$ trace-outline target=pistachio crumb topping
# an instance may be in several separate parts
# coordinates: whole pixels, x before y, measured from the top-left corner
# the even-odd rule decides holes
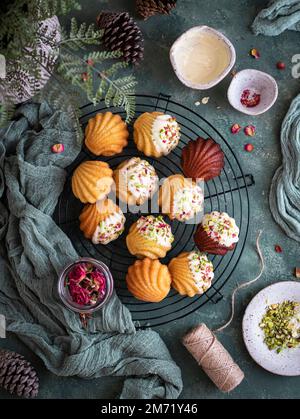
[[[128,189],[136,198],[149,199],[156,190],[158,186],[158,177],[154,168],[148,161],[137,158],[133,158],[127,162],[129,163],[121,170],[123,171],[124,179],[126,179]]]
[[[207,232],[208,236],[217,242],[224,246],[229,247],[231,246],[239,240],[239,230],[234,219],[230,217],[227,213],[223,212],[214,211],[204,215],[202,222],[203,229]]]
[[[139,219],[137,223],[137,227],[140,233],[144,236],[154,241],[163,246],[170,247],[174,240],[170,225],[165,222],[162,216],[155,217],[151,215],[145,217],[143,216]]]
[[[197,213],[201,212],[203,208],[204,196],[203,192],[200,186],[195,183],[191,183],[191,185],[185,187],[177,191],[174,196],[174,204],[173,213],[178,220],[182,221],[186,221],[193,218]]]
[[[188,257],[189,261],[189,267],[193,276],[194,280],[199,292],[203,293],[207,291],[211,286],[212,281],[214,277],[214,270],[212,262],[208,258],[206,254],[201,252],[197,250],[190,253]]]
[[[165,155],[169,154],[173,149],[177,146],[180,139],[180,127],[175,118],[169,115],[159,115],[155,120],[153,125],[152,132],[152,137],[154,145],[157,151]]]
[[[264,341],[269,350],[275,350],[278,354],[284,350],[298,347],[300,344],[300,303],[292,301],[285,301],[282,303],[272,304],[267,307],[266,313],[263,317],[261,322],[259,325],[264,332]]]

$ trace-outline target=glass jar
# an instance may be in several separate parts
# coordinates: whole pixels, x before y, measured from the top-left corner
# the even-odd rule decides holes
[[[106,304],[109,300],[112,294],[114,286],[113,283],[113,278],[110,271],[107,266],[103,263],[94,259],[90,258],[80,258],[66,267],[61,274],[58,281],[58,290],[59,296],[65,306],[74,311],[79,313],[86,314],[91,314],[98,310]],[[84,264],[91,264],[103,274],[105,278],[106,282],[106,287],[104,297],[100,298],[95,304],[91,305],[81,305],[77,303],[73,300],[66,282],[68,275],[77,265],[81,265]]]

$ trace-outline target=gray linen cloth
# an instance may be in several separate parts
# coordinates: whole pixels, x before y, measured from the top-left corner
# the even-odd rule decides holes
[[[59,300],[57,290],[57,278],[64,266],[79,257],[68,238],[51,218],[64,185],[66,174],[64,169],[75,159],[80,150],[70,117],[61,111],[53,112],[46,103],[39,104],[29,103],[20,107],[16,114],[16,118],[7,129],[0,131],[0,244],[0,313],[6,316],[8,331],[14,333],[41,358],[48,369],[55,374],[62,376],[77,376],[85,378],[95,378],[103,376],[125,376],[121,398],[177,398],[182,390],[181,372],[172,359],[163,341],[154,330],[135,330],[130,313],[115,294],[106,306],[89,321],[88,331],[83,329],[78,315],[65,308]],[[52,154],[51,145],[60,142],[66,146],[63,154]]]

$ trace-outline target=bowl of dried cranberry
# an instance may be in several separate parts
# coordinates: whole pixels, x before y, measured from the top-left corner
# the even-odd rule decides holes
[[[103,305],[107,303],[111,296],[113,291],[113,278],[107,266],[101,262],[90,258],[82,258],[70,264],[64,269],[59,278],[58,285],[58,292],[61,299],[65,306],[76,312],[90,314],[100,309]]]
[[[235,109],[245,114],[256,116],[264,113],[272,107],[276,101],[278,96],[278,87],[274,78],[268,74],[254,69],[247,69],[239,72],[234,76],[229,87],[227,96],[230,103]]]

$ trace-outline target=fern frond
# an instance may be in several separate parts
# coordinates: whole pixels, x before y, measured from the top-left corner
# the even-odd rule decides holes
[[[51,17],[55,15],[64,15],[68,14],[71,10],[81,10],[81,4],[76,0],[41,0],[43,1],[35,0],[29,0],[31,13],[35,15],[38,20],[43,20],[47,18]]]
[[[71,26],[69,34],[62,33],[62,39],[60,43],[61,46],[65,46],[73,50],[77,50],[83,48],[87,45],[95,45],[99,44],[99,40],[101,39],[103,32],[99,30],[94,29],[94,25],[92,24],[88,26],[84,23],[78,25],[76,18],[73,17],[71,20]]]
[[[14,114],[15,108],[16,107],[12,104],[0,104],[0,128],[2,128],[6,127],[9,122],[12,118]]]
[[[90,60],[95,63],[100,63],[105,60],[112,59],[117,59],[122,57],[122,53],[118,51],[94,51],[90,53],[85,55],[84,58],[86,61]]]

